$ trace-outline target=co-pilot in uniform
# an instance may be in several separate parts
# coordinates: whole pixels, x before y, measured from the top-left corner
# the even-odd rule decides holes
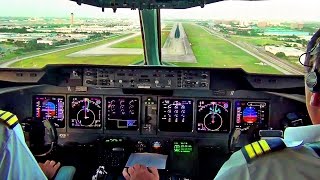
[[[9,112],[4,111],[0,110],[0,179],[3,180],[47,180],[47,178],[41,169],[25,142],[24,135],[21,125],[19,124],[17,116]],[[71,180],[73,177],[76,169],[72,166],[62,166],[58,172],[54,180]]]
[[[215,178],[217,180],[320,180],[320,125],[310,125],[312,126],[294,127],[286,128],[284,135],[284,139],[279,138],[262,140],[247,145],[240,150],[234,153],[226,163],[222,167]]]

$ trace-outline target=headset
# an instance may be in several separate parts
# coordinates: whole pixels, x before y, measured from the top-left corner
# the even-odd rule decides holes
[[[320,28],[313,36],[308,44],[306,53],[305,53],[299,57],[301,58],[304,55],[306,55],[304,62],[301,64],[304,65],[307,72],[308,72],[306,76],[306,84],[309,90],[313,93],[320,93],[320,46],[320,41],[317,40],[320,38]],[[310,61],[313,56],[315,56],[315,61],[313,65],[310,65]]]
[[[28,145],[30,149],[36,157],[42,157],[47,155],[51,153],[55,148],[58,142],[58,138],[56,129],[54,125],[48,120],[39,121],[34,118],[27,118],[23,120],[21,124],[24,132],[27,144]],[[49,149],[43,147],[47,144],[51,145]],[[46,139],[50,142],[46,142],[45,138],[46,134],[49,136]],[[40,151],[38,150],[41,149]]]

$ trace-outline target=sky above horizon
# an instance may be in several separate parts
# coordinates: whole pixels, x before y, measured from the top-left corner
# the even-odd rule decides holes
[[[319,9],[320,5],[320,0],[279,0],[257,1],[232,1],[230,0],[206,5],[203,9],[199,7],[183,10],[162,10],[161,13],[162,18],[169,19],[183,18],[184,19],[228,19],[251,20],[273,20],[316,21],[320,21]],[[117,13],[113,14],[112,9],[106,9],[103,13],[100,8],[84,5],[79,6],[75,2],[67,0],[1,0],[0,5],[0,17],[10,16],[15,17],[69,17],[70,13],[74,13],[76,17],[101,18],[138,18],[138,11],[134,11],[127,9],[118,9]]]

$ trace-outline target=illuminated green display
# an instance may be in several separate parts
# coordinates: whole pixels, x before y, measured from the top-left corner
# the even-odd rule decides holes
[[[181,141],[177,142],[172,143],[174,144],[174,152],[179,153],[189,153],[193,151],[193,146],[191,142]]]

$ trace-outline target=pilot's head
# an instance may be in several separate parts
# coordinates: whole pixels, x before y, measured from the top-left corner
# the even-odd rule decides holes
[[[306,84],[305,83],[306,102],[307,108],[313,124],[320,124],[320,29],[319,29],[312,38],[308,45],[306,55],[303,59],[306,72],[305,80]]]

